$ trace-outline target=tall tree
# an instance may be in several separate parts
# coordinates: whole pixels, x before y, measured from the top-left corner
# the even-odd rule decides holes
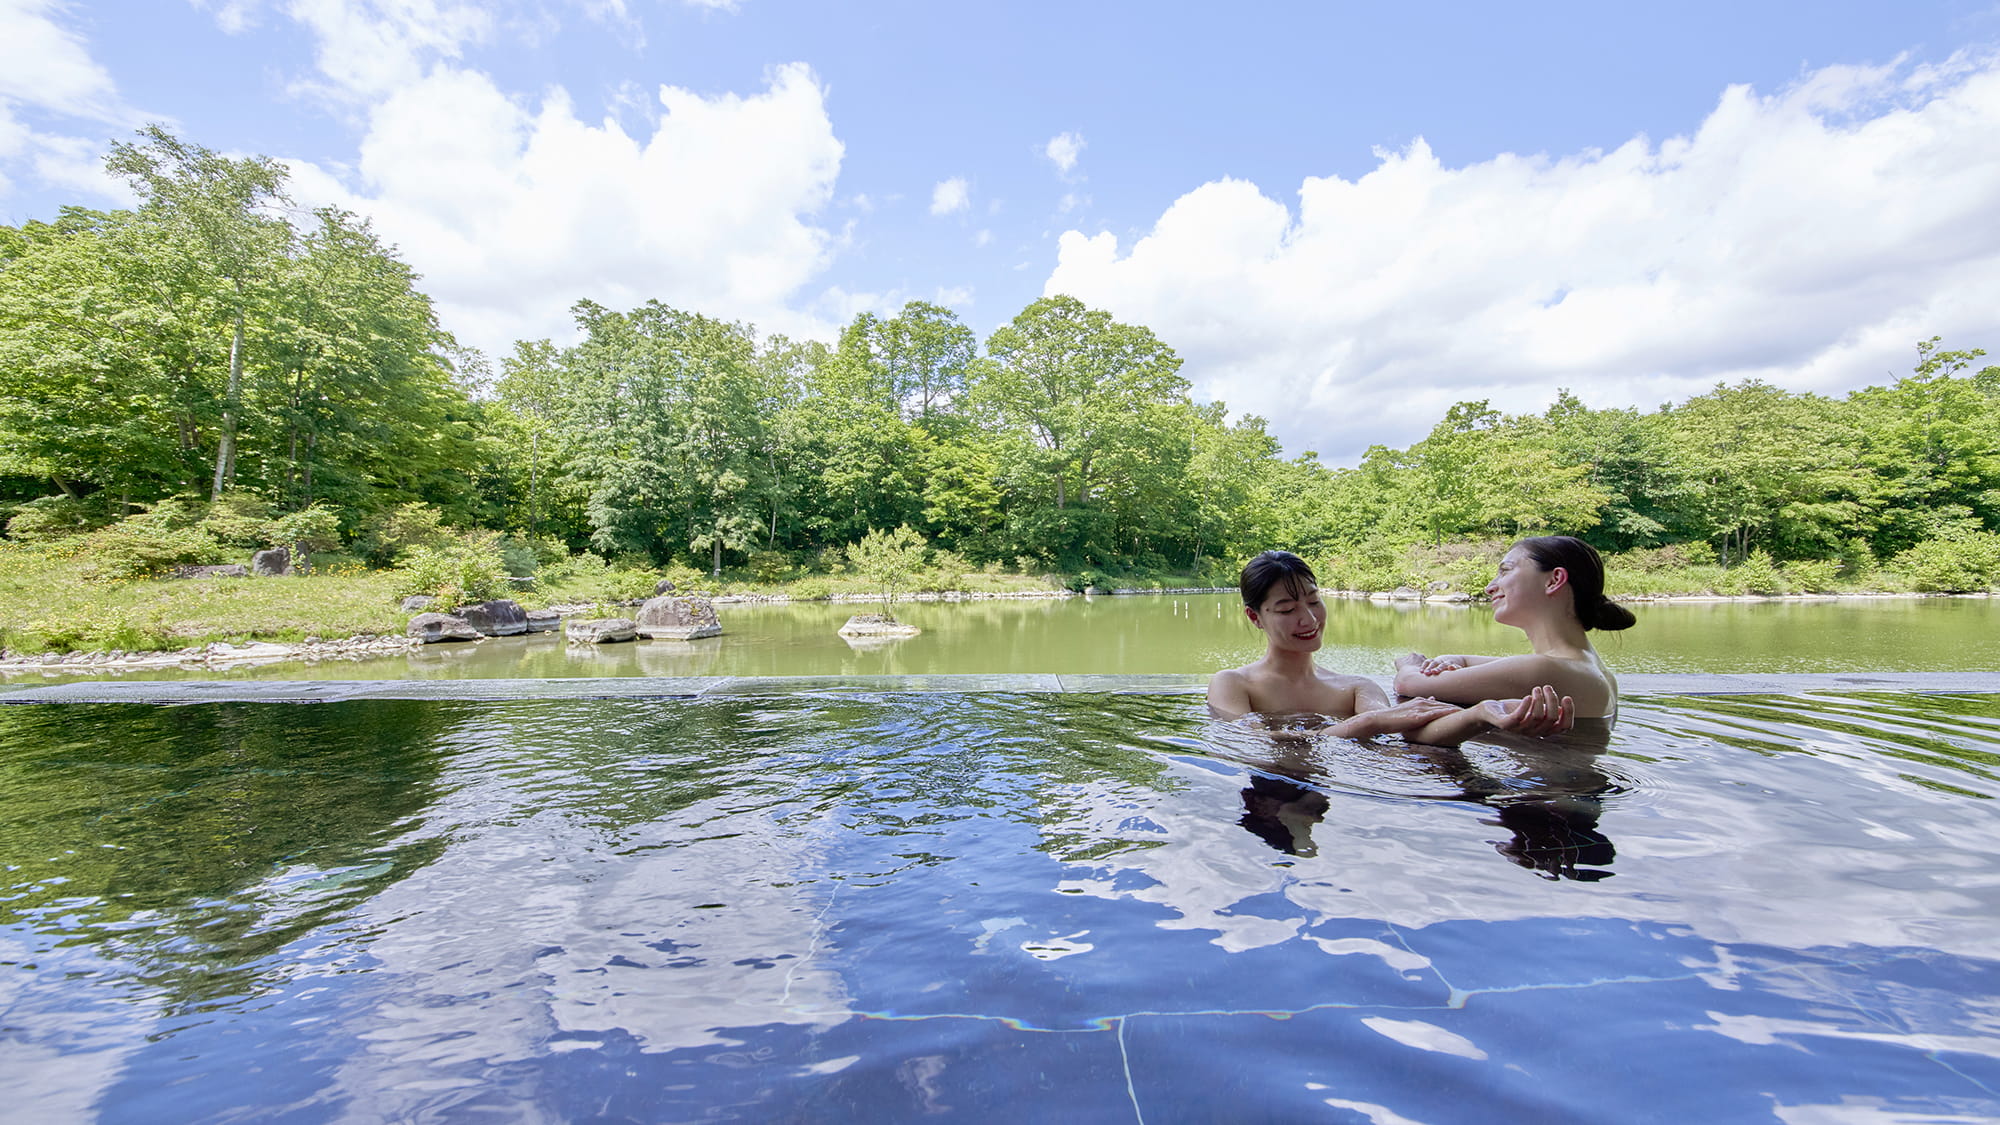
[[[202,146],[181,141],[157,123],[140,129],[141,143],[116,142],[106,160],[106,170],[127,180],[144,200],[140,215],[168,232],[181,266],[194,272],[209,271],[221,286],[220,301],[232,332],[211,496],[219,497],[233,473],[245,359],[246,325],[258,296],[256,283],[269,275],[291,239],[291,229],[274,207],[286,203],[283,167],[266,157],[228,159]]]

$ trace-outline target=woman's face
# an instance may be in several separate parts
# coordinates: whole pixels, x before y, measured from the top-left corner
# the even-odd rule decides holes
[[[1315,651],[1321,648],[1326,611],[1315,586],[1306,582],[1296,591],[1282,584],[1273,586],[1258,610],[1245,610],[1251,621],[1266,634],[1271,646],[1294,651]]]
[[[1516,546],[1503,557],[1494,580],[1487,585],[1485,593],[1492,603],[1494,619],[1503,624],[1516,625],[1532,616],[1541,606],[1546,605],[1554,591],[1551,586],[1560,587],[1560,583],[1552,583],[1556,573],[1543,569],[1525,549]]]

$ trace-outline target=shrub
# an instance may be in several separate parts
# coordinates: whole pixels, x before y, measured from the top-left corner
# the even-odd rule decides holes
[[[536,575],[541,566],[540,554],[531,543],[515,538],[505,538],[499,542],[499,550],[507,575],[521,577]]]
[[[755,582],[769,586],[781,581],[792,571],[792,560],[787,553],[776,551],[752,551],[748,558],[748,567]]]
[[[200,524],[201,512],[199,502],[180,497],[163,500],[144,511],[88,534],[79,542],[77,553],[83,562],[82,574],[85,579],[119,581],[155,575],[175,566],[210,562],[222,556],[222,547]]]
[[[830,597],[833,591],[833,583],[825,578],[813,577],[793,582],[786,590],[794,600],[824,600]]]
[[[1838,560],[1800,560],[1786,563],[1782,568],[1782,576],[1786,583],[1794,589],[1818,593],[1832,592],[1836,587],[1841,565]]]
[[[268,542],[266,528],[270,518],[269,506],[262,496],[246,490],[228,492],[218,500],[207,503],[197,522],[202,530],[218,543],[229,547],[246,550],[262,547]],[[193,499],[177,497],[176,501],[189,501]]]
[[[7,523],[8,537],[24,542],[43,542],[81,535],[108,525],[116,518],[113,501],[103,491],[83,498],[62,495],[42,497],[19,505]]]
[[[475,532],[439,545],[413,547],[396,570],[399,579],[395,590],[398,595],[429,594],[450,605],[481,601],[501,596],[505,594],[504,565],[498,549],[498,534]]]
[[[1896,555],[1889,562],[1889,568],[1909,583],[1912,589],[1924,592],[1975,592],[1987,590],[2000,581],[2000,533],[1972,532],[1953,539],[1933,539],[1918,544]]]
[[[599,596],[606,600],[617,601],[641,600],[652,597],[660,579],[658,574],[650,570],[642,570],[618,568],[607,571],[598,584]],[[682,588],[676,583],[677,590]]]
[[[1786,591],[1785,583],[1770,555],[1762,550],[1754,550],[1746,560],[1724,571],[1717,584],[1717,592],[1731,595],[1752,594],[1778,594]]]

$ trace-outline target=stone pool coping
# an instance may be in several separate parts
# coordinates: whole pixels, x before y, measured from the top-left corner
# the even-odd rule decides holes
[[[61,685],[0,687],[0,703],[85,703],[332,702],[356,699],[492,701],[546,699],[677,698],[845,693],[1199,694],[1206,688],[1207,674],[1093,675],[1023,674],[942,674],[873,676],[639,677],[516,679],[75,682]],[[2000,693],[2000,673],[1949,672],[1940,673],[1635,674],[1620,677],[1624,696],[1790,694],[1825,692]]]

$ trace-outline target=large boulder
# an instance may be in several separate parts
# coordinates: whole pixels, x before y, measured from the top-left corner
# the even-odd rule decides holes
[[[439,600],[434,596],[426,594],[416,594],[405,597],[400,604],[400,611],[406,613],[417,613],[427,610]]]
[[[549,609],[529,610],[526,615],[527,632],[534,633],[553,631],[562,626],[562,615],[556,611]]]
[[[565,624],[565,635],[569,644],[602,644],[634,641],[638,635],[636,623],[629,618],[572,619]]]
[[[709,599],[697,597],[656,596],[643,603],[637,615],[636,626],[639,635],[652,639],[691,640],[719,635],[723,631],[714,605]]]
[[[293,573],[290,551],[287,547],[279,546],[255,552],[252,557],[250,567],[252,574],[259,577],[278,576],[287,576]]]
[[[509,636],[522,634],[528,631],[527,612],[516,602],[506,599],[496,599],[457,608],[454,613],[482,634],[489,636]]]
[[[447,641],[477,641],[482,639],[482,634],[462,618],[440,613],[423,613],[412,619],[407,628],[407,635],[426,644]]]
[[[179,579],[235,578],[247,577],[251,574],[249,568],[242,564],[228,564],[226,565],[188,566],[177,567],[170,573],[170,577]]]

